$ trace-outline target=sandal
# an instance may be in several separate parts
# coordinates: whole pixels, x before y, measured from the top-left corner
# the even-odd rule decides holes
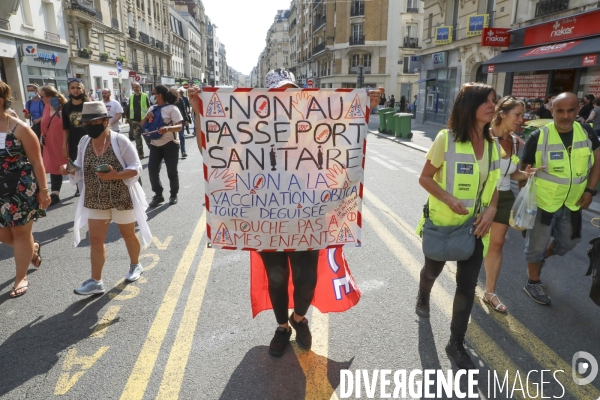
[[[501,302],[496,294],[485,291],[484,290],[484,295],[482,298],[483,301],[488,304],[496,311],[502,313],[507,313],[507,309],[505,305]],[[492,300],[495,296],[498,300],[498,303],[495,307]],[[490,295],[491,295],[490,299],[489,299],[485,296]],[[505,307],[502,310],[501,307]]]
[[[28,288],[28,283],[27,285],[16,288],[14,288],[14,286],[9,295],[11,298],[15,298],[19,297],[23,295],[27,292]]]
[[[38,246],[37,252],[34,256],[31,261],[31,265],[36,268],[38,268],[40,267],[42,263],[41,252],[41,245],[39,242],[35,241],[34,240],[34,245],[37,244]],[[36,264],[37,261],[37,266]]]

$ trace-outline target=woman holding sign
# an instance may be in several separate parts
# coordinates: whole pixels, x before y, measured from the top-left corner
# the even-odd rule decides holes
[[[496,188],[500,175],[500,158],[505,155],[497,141],[493,139],[489,129],[495,114],[496,93],[492,87],[482,83],[470,83],[463,86],[454,103],[447,129],[440,131],[427,155],[427,159],[419,180],[420,184],[430,193],[417,232],[423,236],[423,250],[425,254],[425,263],[420,275],[419,291],[417,296],[416,313],[421,317],[428,318],[430,309],[430,293],[437,277],[441,274],[446,261],[457,261],[456,281],[457,285],[453,307],[450,339],[445,350],[460,369],[476,369],[475,365],[464,347],[464,339],[474,300],[476,284],[483,259],[489,246],[489,231],[497,211],[498,192]],[[461,245],[439,251],[444,246],[435,240],[441,232],[449,236],[460,234]],[[469,242],[472,247],[467,251]]]

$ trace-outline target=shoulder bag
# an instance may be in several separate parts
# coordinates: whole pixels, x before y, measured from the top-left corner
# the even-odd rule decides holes
[[[473,215],[464,224],[457,226],[439,226],[434,224],[429,217],[429,202],[425,205],[424,210],[425,221],[422,232],[422,247],[425,257],[437,261],[461,261],[469,259],[474,252],[476,241],[473,224],[480,210],[481,200],[487,181],[487,176],[476,202]],[[489,176],[489,170],[491,166],[492,150],[493,143],[488,143],[488,178]]]

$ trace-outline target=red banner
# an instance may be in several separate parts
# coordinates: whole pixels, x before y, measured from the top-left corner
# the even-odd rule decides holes
[[[348,265],[341,248],[320,250],[317,271],[318,278],[312,305],[323,313],[334,312],[342,312],[348,310],[359,302],[361,294],[350,272]],[[262,259],[257,251],[251,251],[251,298],[253,318],[262,311],[272,309],[268,286],[268,280]],[[290,270],[290,278],[288,284],[289,299],[288,304],[289,308],[294,308],[293,298],[294,288]]]
[[[572,41],[572,42],[553,44],[551,45],[536,47],[518,57],[520,58],[532,56],[540,56],[549,54],[560,53],[564,52],[578,45],[582,41]]]
[[[481,37],[481,45],[491,47],[504,47],[509,46],[510,40],[510,34],[508,28],[484,28]]]
[[[597,62],[597,55],[585,55],[583,58],[582,62],[582,66],[595,66]]]
[[[556,42],[600,34],[600,25],[598,22],[600,18],[600,10],[595,10],[590,12],[530,27],[525,30],[524,46],[528,46]]]

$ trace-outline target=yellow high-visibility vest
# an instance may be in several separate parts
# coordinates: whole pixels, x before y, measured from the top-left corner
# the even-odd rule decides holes
[[[145,117],[148,110],[147,106],[148,102],[146,93],[141,92],[141,96],[140,101],[140,105],[141,111],[140,109],[141,120]],[[134,117],[134,105],[133,101],[135,94],[131,94],[129,103],[129,107],[130,115],[129,117],[132,121]]]

